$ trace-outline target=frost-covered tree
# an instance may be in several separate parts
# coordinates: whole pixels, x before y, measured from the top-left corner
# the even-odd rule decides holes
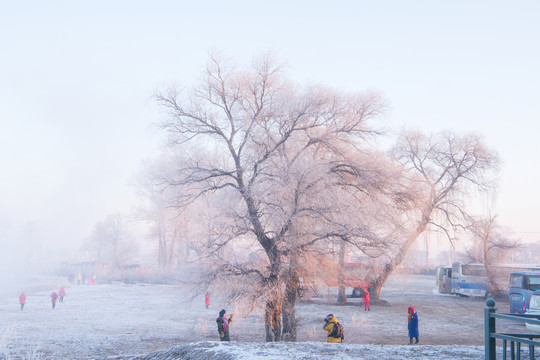
[[[420,195],[415,211],[407,211],[402,214],[400,227],[403,234],[403,241],[388,254],[386,263],[382,270],[373,276],[373,295],[377,298],[383,285],[390,275],[402,261],[413,243],[428,227],[436,231],[443,231],[451,241],[455,230],[466,228],[470,210],[468,202],[475,191],[486,192],[495,189],[499,160],[497,154],[485,146],[482,140],[477,135],[459,135],[449,132],[428,136],[418,131],[404,131],[393,151],[393,157],[402,164],[410,182],[417,184]]]
[[[179,212],[175,204],[177,191],[166,184],[167,180],[173,177],[174,163],[175,157],[171,154],[163,153],[160,161],[146,163],[138,179],[138,189],[144,203],[138,208],[137,219],[146,222],[149,226],[148,240],[157,244],[157,262],[161,270],[170,270],[175,263],[178,267],[187,257],[186,247],[189,230],[189,225],[185,218],[186,214]]]
[[[137,251],[137,246],[134,244],[123,218],[119,213],[109,215],[102,221],[95,224],[93,231],[86,245],[87,249],[94,252],[96,260],[110,263],[116,268],[120,268],[128,262],[134,255]]]
[[[490,286],[490,291],[494,294],[502,292],[501,284],[497,279],[508,278],[499,276],[497,266],[493,266],[497,263],[505,263],[509,253],[520,247],[520,241],[506,236],[497,222],[496,216],[492,215],[484,217],[471,217],[467,229],[473,236],[473,246],[467,252],[470,259],[477,263],[480,263],[485,265],[487,275]],[[508,286],[506,281],[502,286]]]
[[[384,103],[377,94],[345,94],[322,87],[300,88],[290,83],[268,57],[257,59],[248,70],[231,69],[215,57],[211,57],[203,81],[191,91],[182,92],[174,88],[156,94],[156,99],[167,111],[167,117],[161,127],[169,133],[169,143],[184,155],[168,184],[181,188],[177,200],[179,206],[188,206],[203,200],[218,210],[206,245],[214,259],[211,263],[214,279],[219,283],[232,276],[241,279],[231,296],[250,297],[265,304],[266,341],[279,341],[281,337],[281,322],[285,283],[296,283],[297,272],[307,260],[309,253],[327,252],[329,239],[343,239],[357,248],[379,249],[392,236],[384,225],[382,206],[389,197],[400,196],[401,191],[386,188],[386,179],[395,179],[395,166],[387,167],[383,157],[363,149],[366,138],[377,133],[367,126],[367,120],[376,119],[384,109]],[[243,249],[255,249],[264,255],[264,260],[250,261]]]

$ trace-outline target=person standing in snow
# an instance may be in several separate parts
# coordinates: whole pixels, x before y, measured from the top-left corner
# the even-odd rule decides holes
[[[418,344],[419,340],[418,318],[418,316],[413,307],[409,307],[408,310],[408,335],[410,339],[409,345],[413,345],[413,338],[415,338],[415,344]]]
[[[21,292],[20,297],[19,295],[19,300],[21,308],[21,312],[23,310],[26,300],[26,296],[24,292]]]
[[[232,321],[234,314],[231,314],[229,319],[227,319],[226,313],[226,309],[222,309],[219,313],[219,317],[216,320],[218,328],[218,332],[220,337],[220,341],[230,341],[229,330],[230,324]]]
[[[59,302],[62,303],[63,303],[63,299],[65,295],[66,297],[66,292],[63,286],[61,286],[61,287],[58,294],[60,298],[59,297]]]
[[[207,309],[209,308],[210,304],[210,293],[208,289],[205,294],[205,305]]]
[[[364,302],[364,310],[366,311],[370,311],[370,294],[368,289],[366,288],[364,291],[363,304]]]
[[[58,298],[58,294],[53,290],[53,291],[50,296],[51,298],[52,305],[52,309],[55,309],[56,302]]]
[[[328,340],[327,341],[331,343],[341,343],[343,338],[343,329],[339,323],[337,318],[332,314],[330,314],[325,317],[324,322],[325,320],[325,325],[323,325],[323,330],[327,331],[328,335],[327,336]]]
[[[82,274],[80,273],[78,273],[77,278],[77,285],[82,285]]]

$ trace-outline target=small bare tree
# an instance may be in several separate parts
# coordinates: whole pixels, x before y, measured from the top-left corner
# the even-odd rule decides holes
[[[149,240],[157,242],[157,258],[158,264],[161,270],[170,270],[175,260],[178,264],[181,259],[181,247],[185,242],[182,236],[186,236],[187,228],[183,213],[179,213],[178,209],[175,207],[176,197],[176,190],[167,185],[167,180],[174,176],[171,172],[175,167],[175,157],[171,154],[164,153],[160,161],[153,163],[147,163],[139,175],[138,182],[138,190],[144,201],[143,205],[139,208],[137,216],[138,220],[143,221],[149,224]]]
[[[503,278],[507,279],[507,277],[501,277],[497,270],[496,263],[504,262],[506,257],[510,251],[516,250],[521,245],[519,240],[512,239],[504,235],[499,226],[494,215],[487,216],[489,217],[481,218],[470,217],[468,229],[473,236],[473,240],[474,244],[472,248],[467,251],[468,256],[476,262],[485,265],[491,293],[496,294],[504,290],[500,287],[508,284],[501,284],[497,279]]]
[[[137,249],[136,244],[132,243],[129,238],[129,233],[120,213],[108,215],[104,220],[95,224],[94,229],[87,245],[89,249],[95,250],[97,260],[111,262],[115,268],[120,268],[136,253]]]

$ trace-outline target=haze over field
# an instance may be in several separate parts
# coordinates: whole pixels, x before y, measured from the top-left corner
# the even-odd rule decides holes
[[[4,50],[0,61],[1,183],[0,232],[3,251],[16,241],[18,249],[25,248],[25,256],[36,249],[41,260],[68,258],[91,233],[93,225],[111,212],[129,213],[136,201],[131,183],[143,160],[156,157],[161,139],[152,124],[161,117],[151,98],[152,90],[170,82],[192,83],[199,78],[209,51],[218,50],[244,63],[254,55],[269,51],[287,63],[290,76],[301,83],[321,83],[347,91],[377,90],[390,100],[391,110],[382,124],[397,131],[401,126],[417,127],[430,131],[445,129],[477,132],[499,153],[504,163],[496,211],[502,224],[524,241],[537,241],[540,230],[537,222],[540,174],[537,166],[539,109],[538,95],[540,51],[536,45],[540,31],[536,17],[540,5],[536,1],[409,4],[393,1],[378,3],[344,1],[330,6],[324,2],[278,2],[255,6],[238,1],[194,3],[167,1],[152,3],[126,1],[81,3],[24,1],[0,4],[0,40]]]

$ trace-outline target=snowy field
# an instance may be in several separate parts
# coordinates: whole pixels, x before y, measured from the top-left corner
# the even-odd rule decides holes
[[[341,359],[483,359],[483,317],[484,301],[436,293],[433,276],[406,276],[394,275],[383,289],[382,296],[391,306],[372,304],[370,312],[365,312],[360,299],[350,299],[346,305],[335,305],[335,299],[314,298],[297,304],[298,343],[264,344],[264,326],[261,312],[243,314],[239,305],[223,303],[214,295],[210,308],[206,310],[202,296],[192,299],[181,286],[165,285],[149,285],[101,284],[67,287],[66,299],[52,311],[49,296],[53,288],[57,290],[64,280],[53,278],[41,279],[32,287],[25,288],[28,303],[22,312],[18,303],[18,292],[0,294],[0,358],[15,359],[101,359],[112,357],[122,359],[326,359],[333,354]],[[322,331],[323,317],[332,312],[345,327],[346,344],[326,344],[326,332]],[[235,318],[231,328],[231,344],[218,343],[215,321],[220,308],[226,308],[228,313],[235,312]],[[420,326],[420,345],[407,346],[407,309],[410,305],[418,311]],[[497,322],[498,331],[527,333],[525,326]],[[499,312],[508,312],[508,302],[498,301]]]

